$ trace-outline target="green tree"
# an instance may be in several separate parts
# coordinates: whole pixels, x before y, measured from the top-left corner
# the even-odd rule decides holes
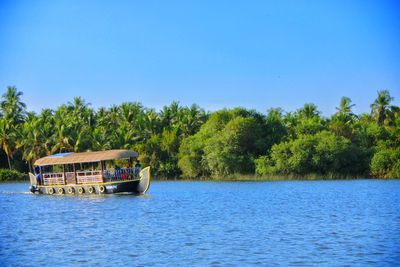
[[[10,169],[12,168],[11,163],[16,145],[16,137],[19,130],[20,125],[23,121],[25,117],[25,113],[26,105],[21,101],[21,97],[23,93],[17,90],[16,86],[8,86],[6,92],[2,96],[2,100],[0,103],[0,107],[2,112],[3,118],[1,124],[1,146],[7,156],[8,164]]]
[[[333,173],[345,176],[355,174],[362,174],[367,172],[368,168],[368,162],[366,159],[365,152],[352,145],[349,139],[339,136],[337,136],[328,131],[323,131],[313,135],[302,135],[297,139],[282,143],[272,146],[271,157],[261,157],[256,160],[256,169],[258,173],[264,175],[268,174],[299,175],[306,175],[310,173],[316,173],[322,175]]]
[[[13,126],[24,121],[25,114],[26,110],[26,104],[21,101],[22,92],[17,90],[16,86],[8,86],[6,92],[2,96],[2,100],[0,103],[0,105],[3,116],[7,123]]]
[[[262,137],[262,133],[261,128],[254,118],[251,117],[245,118],[238,116],[227,123],[223,130],[208,140],[208,142],[205,146],[204,150],[205,154],[204,158],[213,176],[223,176],[235,173],[250,173],[254,171],[253,158],[259,154],[262,147],[259,147],[260,142],[259,141]]]
[[[5,118],[0,118],[0,145],[1,149],[6,153],[9,168],[12,169],[11,162],[12,157],[13,159],[13,149],[15,144],[16,136],[14,131],[11,127],[11,125],[7,122]]]
[[[285,124],[285,119],[283,115],[283,110],[279,108],[276,108],[268,110],[266,118],[265,117],[266,122],[265,129],[265,133],[266,149],[269,150],[273,145],[278,143],[282,141],[287,135],[288,133],[288,129]]]
[[[371,111],[372,115],[375,119],[379,125],[383,125],[386,119],[386,118],[390,117],[389,112],[390,114],[390,107],[391,101],[394,99],[390,95],[389,91],[385,90],[380,90],[382,91],[378,91],[378,96],[377,98],[371,106]]]
[[[334,132],[336,134],[351,139],[353,138],[353,132],[354,124],[356,120],[357,117],[355,115],[352,111],[352,107],[356,106],[355,105],[350,103],[352,102],[350,98],[346,97],[342,97],[341,101],[340,102],[340,106],[336,108],[337,112],[333,115],[329,125],[330,130]]]
[[[400,149],[392,148],[388,148],[380,147],[377,152],[372,158],[371,163],[371,169],[372,175],[376,177],[395,178],[400,178]]]

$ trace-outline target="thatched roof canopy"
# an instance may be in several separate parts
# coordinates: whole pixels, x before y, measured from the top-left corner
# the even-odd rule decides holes
[[[108,160],[121,159],[135,158],[139,155],[136,152],[128,150],[109,150],[105,151],[88,152],[76,153],[61,153],[48,156],[39,159],[35,161],[34,165],[42,166],[49,165],[57,165],[77,163],[96,162],[104,161]]]

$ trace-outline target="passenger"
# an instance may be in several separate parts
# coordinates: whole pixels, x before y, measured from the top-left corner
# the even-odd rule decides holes
[[[141,165],[139,160],[137,160],[135,166],[135,175],[136,177],[139,173],[141,168]]]
[[[116,179],[121,180],[121,169],[117,164],[115,167],[115,175]]]
[[[40,167],[36,165],[34,168],[34,173],[36,177],[37,183],[37,185],[40,185],[40,179],[41,181],[40,177],[41,179],[40,174]]]

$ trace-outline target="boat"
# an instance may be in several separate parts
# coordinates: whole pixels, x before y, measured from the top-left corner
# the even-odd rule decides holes
[[[104,151],[73,153],[60,153],[44,157],[35,161],[34,166],[35,173],[29,173],[30,179],[30,191],[35,194],[63,195],[66,194],[72,195],[95,194],[110,194],[123,193],[144,194],[149,190],[151,176],[149,167],[141,169],[138,159],[138,153],[130,150],[108,150]],[[134,161],[138,162],[133,166]],[[119,166],[124,165],[124,167]]]

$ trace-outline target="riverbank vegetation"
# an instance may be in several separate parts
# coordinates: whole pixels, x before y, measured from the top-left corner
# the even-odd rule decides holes
[[[158,111],[148,108],[137,102],[127,102],[109,107],[102,107],[95,110],[83,99],[77,96],[73,101],[62,105],[54,110],[44,109],[38,114],[28,111],[22,99],[23,93],[12,86],[7,88],[0,101],[0,163],[2,167],[26,172],[31,169],[35,159],[55,153],[71,151],[79,152],[112,149],[131,149],[139,152],[142,165],[151,165],[157,177],[169,179],[181,178],[198,179],[210,177],[215,179],[241,177],[252,177],[260,179],[276,179],[280,177],[309,178],[317,177],[328,178],[363,177],[400,178],[400,108],[392,105],[393,99],[387,90],[379,91],[376,99],[371,105],[371,112],[357,115],[352,112],[353,105],[351,99],[343,97],[338,104],[337,112],[330,117],[323,117],[315,104],[308,103],[294,112],[286,112],[279,108],[271,108],[265,114],[244,108],[224,109],[210,113],[196,105],[182,106],[174,102]]]
[[[28,175],[26,174],[13,169],[12,170],[8,169],[0,169],[0,182],[20,181],[27,181],[28,179]]]

